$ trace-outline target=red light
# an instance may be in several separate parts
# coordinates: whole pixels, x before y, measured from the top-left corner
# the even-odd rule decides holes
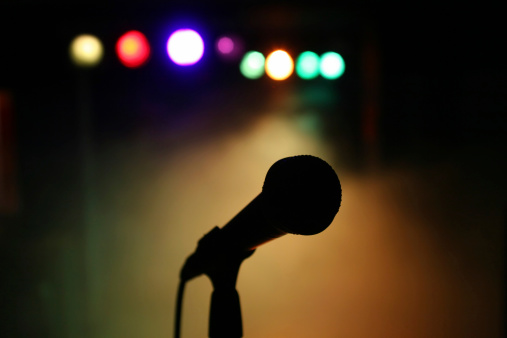
[[[146,62],[148,58],[150,53],[150,49],[149,44],[145,36],[141,33],[137,31],[129,31],[120,37],[116,45],[116,51],[118,56],[121,63],[127,67],[131,68],[135,68],[140,66]]]

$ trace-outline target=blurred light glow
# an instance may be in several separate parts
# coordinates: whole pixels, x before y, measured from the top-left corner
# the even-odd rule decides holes
[[[229,35],[224,35],[218,38],[216,41],[215,47],[219,57],[227,61],[231,61],[238,60],[242,55],[244,51],[244,44],[242,39],[238,36],[234,34],[227,34]]]
[[[323,121],[316,111],[309,111],[296,117],[294,121],[299,128],[303,131],[308,134],[320,135],[322,128]]]
[[[232,39],[228,37],[222,37],[218,40],[217,44],[217,48],[220,53],[225,54],[230,54],[234,49],[234,43]]]
[[[240,64],[240,71],[242,75],[249,79],[258,79],[263,75],[264,71],[265,59],[264,55],[259,52],[255,51],[251,51],[246,53],[243,58]]]
[[[294,68],[294,63],[290,55],[286,51],[280,50],[276,50],[267,57],[265,66],[267,75],[275,80],[284,80],[288,78],[293,72]]]
[[[204,43],[200,35],[195,31],[191,29],[179,29],[171,34],[167,42],[167,52],[170,59],[175,63],[181,66],[189,66],[195,64],[202,58],[204,51]]]
[[[344,73],[345,69],[345,63],[343,59],[340,54],[333,52],[328,52],[321,55],[320,68],[320,73],[324,78],[329,79],[336,79],[340,77]]]
[[[148,42],[145,36],[141,32],[133,30],[135,31],[130,31],[121,36],[117,42],[116,47],[116,52],[121,63],[127,67],[131,68],[135,68],[140,66],[144,64],[147,60],[150,54],[150,47]]]
[[[315,53],[310,51],[307,51],[300,54],[296,62],[296,72],[300,78],[308,80],[316,78],[319,74],[319,70],[320,62],[319,56]]]
[[[80,35],[73,39],[70,46],[70,55],[71,59],[77,66],[86,67],[91,67],[95,66],[101,62],[103,55],[103,48],[102,44],[98,38],[92,35],[84,34]]]

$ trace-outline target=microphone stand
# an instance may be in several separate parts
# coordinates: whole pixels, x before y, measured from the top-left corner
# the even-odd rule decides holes
[[[242,319],[239,296],[236,287],[237,278],[242,261],[254,252],[248,252],[247,256],[243,253],[242,255],[238,254],[229,257],[222,263],[218,264],[217,269],[206,274],[210,279],[214,289],[212,293],[211,299],[209,323],[209,338],[239,338],[243,337],[242,324]]]
[[[189,272],[188,266],[195,266],[194,262],[205,262],[203,271],[211,280],[213,287],[211,299],[208,334],[210,338],[240,338],[243,336],[241,311],[239,295],[236,289],[236,284],[240,266],[242,262],[253,254],[255,250],[246,251],[242,250],[236,250],[223,242],[223,238],[220,234],[221,228],[215,227],[199,241],[196,251],[188,259],[181,272],[180,277],[183,282],[194,277],[193,272]]]

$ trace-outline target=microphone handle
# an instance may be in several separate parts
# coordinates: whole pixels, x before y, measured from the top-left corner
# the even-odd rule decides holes
[[[229,257],[247,257],[260,245],[269,241],[285,235],[287,233],[269,224],[262,212],[262,193],[255,198],[241,211],[222,228],[216,227],[199,240],[197,248],[193,254],[188,257],[180,273],[181,280],[188,280],[214,269],[216,266],[220,266]]]
[[[221,237],[222,235],[225,243],[229,243],[233,247],[243,251],[250,251],[267,242],[285,235],[287,232],[283,231],[272,225],[264,215],[262,208],[262,192],[257,196],[242,210],[223,227],[221,229]]]

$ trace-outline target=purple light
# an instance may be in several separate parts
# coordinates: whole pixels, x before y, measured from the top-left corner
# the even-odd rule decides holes
[[[244,44],[242,38],[235,34],[228,34],[220,37],[216,40],[215,47],[219,57],[226,61],[234,61],[239,59],[243,56],[244,48]]]
[[[232,39],[228,37],[223,37],[218,40],[217,47],[220,53],[221,52],[223,54],[228,54],[232,52],[234,48],[234,43]]]
[[[187,66],[195,64],[202,58],[204,51],[204,43],[200,35],[195,31],[191,29],[180,29],[172,33],[167,42],[167,52],[170,59],[175,63],[181,66]]]

